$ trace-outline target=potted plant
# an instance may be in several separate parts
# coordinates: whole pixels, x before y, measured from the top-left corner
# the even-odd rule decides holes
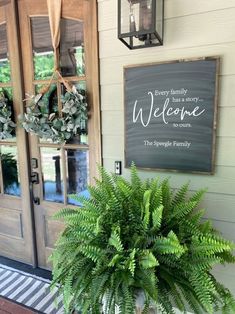
[[[100,168],[101,179],[96,181],[96,185],[89,187],[90,197],[77,197],[83,206],[76,208],[67,208],[60,211],[56,216],[64,219],[66,226],[57,243],[51,259],[53,263],[53,285],[58,285],[63,296],[66,310],[69,314],[75,307],[83,313],[120,313],[124,314],[135,313],[149,313],[151,308],[158,307],[162,313],[174,314],[174,307],[178,307],[181,311],[191,310],[195,313],[214,313],[220,309],[226,314],[235,312],[235,302],[229,290],[219,283],[211,273],[212,266],[223,263],[233,263],[235,259],[232,253],[233,243],[224,239],[212,226],[210,221],[200,221],[205,211],[197,209],[200,201],[205,191],[201,190],[188,197],[188,184],[183,185],[175,194],[170,188],[168,180],[161,182],[157,179],[141,181],[133,164],[131,168],[131,178],[130,183],[121,176],[110,175],[102,168]]]

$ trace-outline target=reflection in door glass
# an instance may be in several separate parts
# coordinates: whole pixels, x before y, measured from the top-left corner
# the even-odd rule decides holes
[[[89,177],[88,171],[89,167],[88,162],[88,151],[67,149],[69,150],[66,151],[67,155],[67,172],[68,176],[67,181],[68,191],[68,195],[71,194],[83,195],[87,196],[88,194],[87,188],[88,182],[88,175]],[[78,204],[75,200],[68,196],[68,203],[71,204]]]
[[[10,64],[8,56],[8,52],[7,35],[6,24],[2,24],[1,26],[0,24],[0,83],[6,83],[11,81]]]
[[[2,172],[3,186],[3,190],[5,194],[16,196],[20,196],[21,194],[18,167],[17,148],[13,146],[1,146],[0,149],[1,168]]]
[[[54,59],[52,43],[50,30],[49,19],[48,17],[32,17],[31,20],[32,44],[33,53],[34,59],[34,76],[36,80],[42,80],[51,77],[54,67]]]
[[[49,201],[63,203],[64,199],[63,195],[64,187],[62,177],[62,170],[61,151],[56,148],[41,148],[41,159],[43,187],[43,196],[44,200]]]
[[[81,76],[85,75],[84,47],[83,24],[83,22],[69,19],[61,18],[61,34],[60,51],[60,55],[61,71],[63,76]]]
[[[12,88],[6,87],[2,88],[1,86],[0,89],[0,95],[4,97],[7,101],[7,105],[11,108],[12,116],[11,115],[11,120],[15,122],[13,108]],[[7,140],[2,140],[3,142],[5,141],[10,142],[14,142],[16,141],[16,137],[15,130],[13,130],[11,134],[13,136],[10,138],[5,139]]]
[[[47,92],[45,93],[44,94],[41,100],[43,100],[43,104],[45,104],[47,108],[45,108],[45,113],[58,113],[58,101],[57,92],[57,88],[56,84],[52,84],[49,88]],[[38,94],[44,89],[49,87],[46,85],[37,84],[35,89],[35,93]]]
[[[43,106],[44,108],[42,111],[42,106],[41,108],[41,112],[46,113],[58,113],[58,105],[57,86],[54,84],[52,84],[49,88],[49,89],[43,96],[41,100],[45,106]],[[46,85],[39,84],[35,86],[35,93],[37,94],[41,93],[42,90],[49,87]],[[44,140],[46,139],[39,138],[40,143],[51,142],[52,144],[52,140],[48,139]]]

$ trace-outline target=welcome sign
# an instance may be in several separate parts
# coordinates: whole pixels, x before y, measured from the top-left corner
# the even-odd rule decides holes
[[[124,68],[125,126],[125,163],[128,168],[133,161],[139,168],[172,170],[207,173],[213,174],[216,119],[217,97],[219,57],[209,57],[193,60],[184,60],[158,64],[150,64],[138,66],[129,66]]]

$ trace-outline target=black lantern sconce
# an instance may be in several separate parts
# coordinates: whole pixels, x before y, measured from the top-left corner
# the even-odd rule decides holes
[[[158,46],[163,45],[163,31],[164,9],[164,0],[118,0],[118,38],[130,49],[134,49],[148,47]]]

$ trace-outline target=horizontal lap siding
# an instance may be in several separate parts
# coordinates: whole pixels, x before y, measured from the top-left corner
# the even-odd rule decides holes
[[[217,133],[215,166],[215,172],[214,176],[154,171],[140,171],[141,177],[146,178],[159,176],[161,179],[170,178],[171,186],[177,189],[185,182],[190,181],[190,188],[193,192],[205,186],[208,190],[201,205],[206,211],[205,218],[211,219],[215,227],[219,229],[224,236],[235,241],[235,56],[235,0],[199,0],[195,1],[183,0],[165,0],[165,37],[163,46],[159,47],[129,51],[117,38],[117,0],[98,0],[99,24],[101,103],[102,117],[103,163],[108,170],[114,171],[114,160],[120,160],[124,163],[124,115],[123,92],[123,67],[127,65],[148,63],[216,55],[221,56],[221,66],[219,78],[219,103]],[[235,265],[230,265],[225,267],[219,266],[214,271],[216,277],[235,293]],[[127,179],[129,175],[128,169],[123,168],[123,174]]]

